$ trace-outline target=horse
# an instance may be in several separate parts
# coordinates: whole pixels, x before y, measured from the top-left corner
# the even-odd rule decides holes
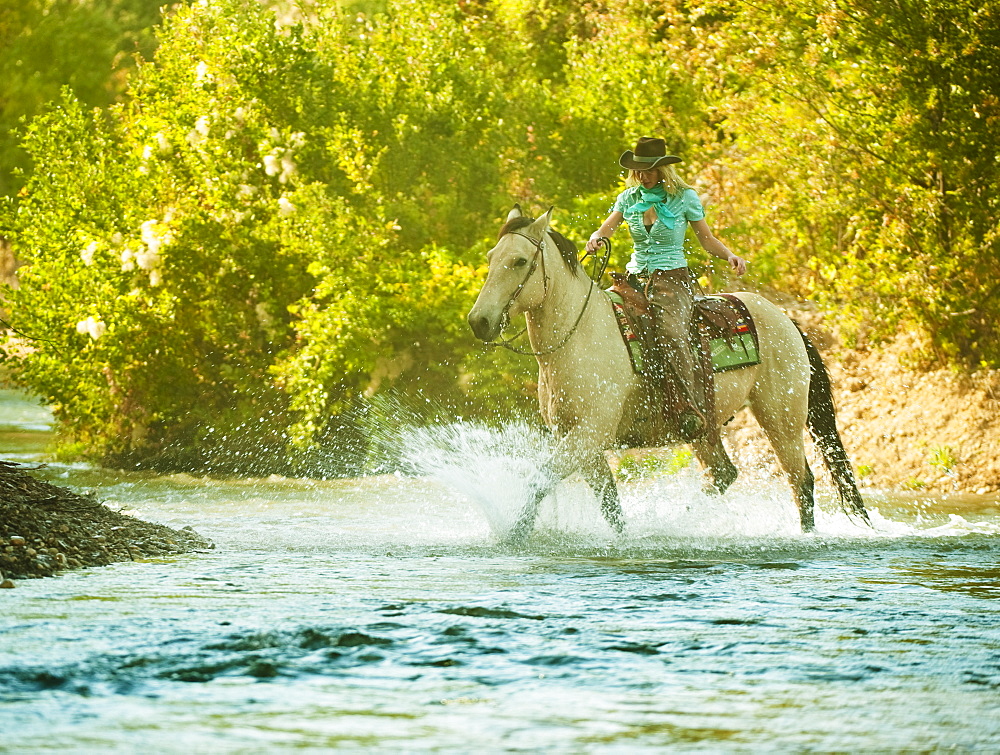
[[[538,400],[542,418],[556,441],[549,483],[542,485],[520,511],[506,539],[512,544],[524,540],[532,530],[541,502],[561,480],[578,472],[592,489],[610,526],[621,535],[625,524],[616,483],[605,450],[664,445],[665,431],[660,392],[635,372],[609,297],[585,272],[572,243],[550,228],[552,208],[538,219],[527,218],[515,204],[500,231],[497,243],[487,256],[488,275],[466,320],[477,338],[486,343],[494,342],[512,318],[524,313],[530,352],[538,360]],[[803,429],[808,429],[835,484],[842,509],[852,517],[871,525],[851,465],[837,428],[830,379],[818,350],[784,312],[759,294],[744,292],[735,294],[751,313],[759,338],[759,364],[716,373],[714,410],[709,419],[719,429],[743,407],[748,406],[769,440],[792,489],[803,533],[814,532],[814,476],[806,460]],[[722,495],[739,474],[716,431],[690,443],[694,454],[711,478],[705,492]]]

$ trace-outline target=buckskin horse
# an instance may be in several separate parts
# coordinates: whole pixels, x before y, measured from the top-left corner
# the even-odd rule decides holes
[[[658,391],[636,374],[609,298],[586,274],[571,243],[549,227],[552,209],[536,220],[524,216],[517,204],[508,215],[496,245],[488,254],[488,276],[467,319],[473,333],[484,342],[494,342],[511,318],[525,313],[530,350],[539,365],[538,393],[541,415],[557,442],[550,483],[539,488],[523,508],[506,538],[509,543],[523,540],[532,530],[541,501],[563,479],[579,471],[596,495],[606,521],[621,534],[625,523],[615,479],[604,452],[608,449],[662,445],[665,435]],[[850,516],[870,523],[837,427],[829,377],[819,353],[791,319],[765,298],[752,293],[737,293],[754,321],[759,339],[759,364],[715,374],[714,412],[710,419],[719,428],[747,404],[766,434],[792,487],[803,532],[814,531],[814,476],[806,460],[803,430],[808,428],[835,483],[841,507]],[[738,474],[722,443],[718,431],[692,443],[693,452],[711,476],[707,491],[721,495],[734,481]]]

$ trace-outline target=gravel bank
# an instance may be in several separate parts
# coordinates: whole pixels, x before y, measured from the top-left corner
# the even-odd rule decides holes
[[[111,563],[214,548],[213,544],[190,529],[176,530],[162,525],[146,522],[110,509],[95,498],[78,494],[32,477],[26,469],[16,464],[0,461],[0,587],[13,587],[17,579],[49,576],[66,569],[106,565]]]

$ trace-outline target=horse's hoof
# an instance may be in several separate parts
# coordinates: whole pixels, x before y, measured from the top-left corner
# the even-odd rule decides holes
[[[530,524],[524,521],[518,521],[508,532],[499,538],[499,546],[506,548],[516,548],[524,546],[528,539],[532,528],[533,522]]]
[[[508,535],[500,538],[497,542],[497,547],[503,550],[516,550],[522,548],[525,544],[524,538],[513,538]]]

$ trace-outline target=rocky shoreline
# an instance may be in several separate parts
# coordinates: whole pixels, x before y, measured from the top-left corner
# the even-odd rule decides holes
[[[34,478],[25,468],[13,463],[0,461],[0,588],[13,588],[17,579],[51,576],[66,569],[106,565],[117,562],[210,549],[215,546],[189,528],[177,530],[161,525],[143,521],[110,509],[94,497],[82,495]]]

